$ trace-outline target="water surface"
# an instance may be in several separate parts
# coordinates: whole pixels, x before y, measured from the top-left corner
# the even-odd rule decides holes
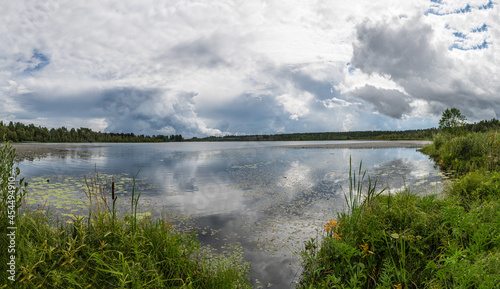
[[[77,148],[65,148],[64,152],[37,159],[20,162],[21,173],[31,181],[30,201],[49,204],[68,213],[82,208],[84,184],[83,176],[98,170],[104,178],[113,178],[117,184],[117,192],[125,199],[130,195],[132,178],[137,172],[138,184],[145,207],[162,208],[173,214],[190,218],[198,229],[200,241],[219,249],[230,243],[238,243],[243,247],[246,260],[251,262],[251,278],[255,287],[290,288],[300,278],[301,268],[296,254],[303,246],[304,241],[322,234],[322,226],[344,208],[343,188],[348,188],[349,160],[357,168],[361,162],[372,179],[377,179],[379,188],[388,187],[387,192],[393,192],[408,186],[416,194],[438,193],[441,186],[441,174],[428,157],[411,148],[349,149],[314,148],[291,148],[286,145],[324,143],[336,143],[332,142],[218,142],[196,143],[112,144],[97,144],[93,147]]]

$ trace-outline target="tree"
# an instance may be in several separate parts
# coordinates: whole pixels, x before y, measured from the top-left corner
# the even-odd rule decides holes
[[[439,122],[439,129],[448,132],[458,133],[456,132],[463,127],[466,123],[466,117],[462,115],[459,109],[455,108],[450,108],[452,109],[447,109],[443,112],[442,117]]]

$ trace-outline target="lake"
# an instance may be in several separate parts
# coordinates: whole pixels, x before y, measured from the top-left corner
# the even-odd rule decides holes
[[[361,160],[362,167],[373,180],[378,179],[377,189],[387,188],[386,193],[392,193],[406,187],[416,194],[440,193],[443,176],[432,160],[413,148],[303,148],[290,146],[313,144],[333,144],[341,142],[330,141],[326,142],[211,142],[108,144],[87,144],[87,148],[68,145],[55,153],[32,159],[20,161],[21,176],[26,177],[30,185],[28,200],[32,204],[46,204],[67,215],[78,214],[84,207],[83,203],[85,186],[84,176],[90,176],[96,169],[104,181],[114,179],[119,200],[125,202],[131,191],[133,176],[137,175],[137,187],[141,194],[141,213],[154,215],[162,211],[177,217],[187,226],[195,227],[201,242],[222,251],[230,244],[237,244],[243,247],[245,260],[251,262],[250,278],[255,287],[292,288],[300,278],[301,270],[298,254],[305,241],[322,235],[322,228],[329,219],[335,219],[337,212],[344,210],[344,188],[348,188],[349,160],[357,171]]]

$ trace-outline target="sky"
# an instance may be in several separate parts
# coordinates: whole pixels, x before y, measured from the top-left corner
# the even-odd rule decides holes
[[[400,130],[436,127],[445,108],[457,107],[471,122],[499,117],[500,109],[500,9],[496,1],[484,0],[464,1],[448,0],[415,1],[383,0],[301,0],[218,0],[118,1],[20,0],[3,3],[0,12],[0,119],[49,127],[88,128],[98,131],[193,136],[266,134],[368,130]]]

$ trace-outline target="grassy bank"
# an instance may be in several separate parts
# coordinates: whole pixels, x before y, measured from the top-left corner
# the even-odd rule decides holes
[[[455,136],[446,134],[437,134],[432,145],[423,148],[424,152],[430,155],[444,168],[455,170],[458,177],[450,183],[441,195],[416,196],[407,190],[392,195],[380,194],[375,185],[363,179],[362,167],[350,173],[351,185],[346,194],[348,209],[326,224],[324,236],[307,242],[301,254],[304,267],[300,288],[498,288],[500,280],[500,174],[498,170],[499,138],[496,131]]]
[[[485,170],[490,171],[498,171],[500,167],[499,159],[500,155],[500,134],[495,130],[485,132],[469,133],[456,136],[445,133],[440,133],[435,136],[432,144],[421,149],[421,151],[429,155],[439,164],[444,168],[455,172],[461,176],[469,172]]]
[[[201,246],[194,232],[189,234],[177,233],[169,222],[161,219],[137,218],[137,204],[139,196],[133,187],[129,213],[122,214],[115,209],[116,198],[108,196],[97,176],[93,180],[88,180],[89,214],[86,218],[77,218],[60,223],[46,211],[30,211],[23,201],[24,194],[27,192],[22,180],[11,181],[21,173],[14,166],[14,150],[7,144],[1,147],[1,160],[2,188],[0,228],[2,232],[15,232],[14,238],[2,233],[0,254],[1,258],[0,288],[247,288],[251,287],[247,277],[249,264],[242,262],[242,251],[235,247],[229,252],[216,254]],[[14,270],[9,272],[12,264]]]

